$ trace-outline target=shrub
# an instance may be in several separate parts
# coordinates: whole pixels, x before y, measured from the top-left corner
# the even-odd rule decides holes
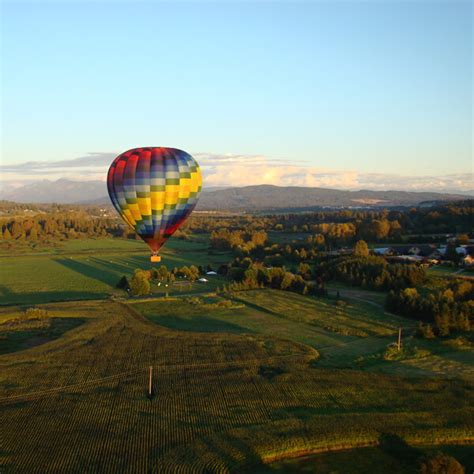
[[[431,324],[424,324],[420,322],[418,327],[417,334],[420,337],[426,339],[432,339],[436,337]]]
[[[186,300],[187,303],[190,304],[195,305],[199,305],[203,304],[203,300],[200,298],[196,296],[192,296],[194,297],[188,297]]]
[[[427,456],[421,461],[419,471],[420,474],[464,474],[465,471],[462,465],[453,457],[445,454],[441,452],[437,452]]]
[[[387,348],[383,355],[383,359],[389,361],[396,360],[413,359],[417,359],[425,357],[431,354],[429,350],[421,349],[415,346],[403,345],[399,351],[396,343],[391,343]]]
[[[47,310],[39,308],[28,308],[25,312],[25,318],[30,319],[36,319],[47,318],[49,315]]]

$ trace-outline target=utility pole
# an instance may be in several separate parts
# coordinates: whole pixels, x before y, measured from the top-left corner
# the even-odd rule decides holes
[[[148,396],[151,401],[152,395],[152,382],[153,372],[153,368],[151,365],[149,368],[149,379],[148,392]]]
[[[398,351],[402,350],[401,349],[401,339],[402,333],[402,329],[400,326],[398,334],[398,344],[397,342]]]

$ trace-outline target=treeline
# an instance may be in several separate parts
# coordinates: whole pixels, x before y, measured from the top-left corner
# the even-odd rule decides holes
[[[447,336],[453,331],[470,331],[474,322],[474,285],[468,281],[457,279],[448,282],[441,288],[420,292],[415,288],[411,287],[396,291],[389,291],[386,302],[386,309],[392,312],[421,321],[419,328],[420,335],[426,338],[431,338],[437,336]]]
[[[408,286],[417,286],[423,284],[426,280],[426,272],[424,268],[420,266],[412,264],[400,264],[388,263],[384,258],[376,256],[351,256],[347,257],[330,258],[322,261],[316,265],[316,274],[325,280],[337,280],[355,286],[379,291],[405,288]]]
[[[0,200],[0,215],[16,216],[27,215],[42,213],[51,213],[75,211],[85,211],[97,214],[99,213],[101,208],[96,206],[68,204],[44,203],[21,203],[3,200]]]
[[[295,233],[295,240],[300,241],[297,250],[303,247],[305,251],[325,251],[344,246],[351,246],[359,240],[383,243],[398,242],[402,239],[414,241],[420,239],[425,243],[430,240],[445,241],[447,233],[464,234],[464,240],[469,239],[474,218],[474,201],[469,200],[430,208],[417,208],[401,210],[328,210],[306,213],[294,213],[274,215],[230,214],[213,215],[193,214],[174,236],[187,239],[192,234],[211,233],[211,248],[216,249],[234,249],[237,255],[251,254],[268,243],[268,233]],[[107,236],[134,238],[134,233],[122,221],[111,207],[101,208],[88,206],[41,204],[35,205],[0,202],[0,240],[35,240]]]
[[[304,232],[321,233],[331,239],[346,238],[353,236],[355,240],[387,241],[398,239],[401,235],[438,234],[472,232],[472,224],[474,217],[474,200],[466,200],[425,208],[416,208],[396,210],[351,210],[327,211],[299,214],[290,214],[277,224],[276,230],[283,230],[293,232]],[[352,226],[341,226],[336,224],[352,224]]]
[[[5,219],[0,219],[0,240],[9,241],[23,240],[35,242],[39,241],[59,239],[72,239],[88,237],[103,237],[108,236],[121,237],[130,234],[115,218],[109,218],[98,216],[92,216],[84,211],[78,211],[73,210],[65,212],[59,212],[44,214],[37,214],[33,216],[23,216]]]
[[[472,223],[474,219],[474,200],[467,200],[425,208],[418,208],[390,210],[332,210],[313,212],[258,216],[252,215],[224,215],[212,216],[194,215],[186,227],[190,232],[210,232],[223,229],[234,231],[243,229],[247,231],[284,232],[299,234],[318,234],[324,237],[324,241],[321,245],[326,249],[337,245],[352,244],[361,239],[380,242],[398,242],[402,236],[413,242],[420,238],[426,243],[428,234],[435,234],[434,240],[444,240],[447,233],[459,234],[472,232]]]

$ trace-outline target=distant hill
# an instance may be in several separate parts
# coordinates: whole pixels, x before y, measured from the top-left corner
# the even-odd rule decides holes
[[[256,211],[261,210],[308,209],[320,207],[347,207],[412,206],[424,203],[434,204],[438,202],[460,200],[468,198],[468,195],[427,192],[387,191],[373,191],[367,190],[349,191],[321,188],[299,187],[281,187],[269,185],[260,185],[238,188],[233,188],[204,192],[201,197],[198,206],[198,210],[243,210]]]
[[[261,211],[311,209],[323,207],[387,207],[402,206],[431,205],[441,202],[465,199],[469,197],[464,194],[455,194],[428,192],[386,191],[372,191],[368,190],[350,191],[322,188],[298,187],[282,187],[270,185],[258,185],[238,188],[209,188],[204,190],[199,201],[197,209],[202,211],[207,210],[236,211]],[[19,188],[6,190],[0,195],[0,199],[24,203],[54,203],[69,204],[78,203],[99,205],[111,203],[107,195],[106,184],[102,181],[74,181],[66,179],[60,179],[56,181],[45,180],[23,186]]]

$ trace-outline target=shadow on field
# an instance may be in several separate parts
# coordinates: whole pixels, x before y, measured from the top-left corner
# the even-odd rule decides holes
[[[35,329],[21,328],[11,331],[4,332],[0,341],[0,355],[28,349],[54,340],[59,338],[66,332],[79,326],[85,322],[85,318],[61,318],[53,317],[49,327]]]
[[[39,304],[53,302],[72,301],[100,299],[109,296],[105,293],[101,293],[86,291],[48,291],[42,292],[38,291],[34,292],[26,292],[14,293],[4,286],[0,286],[0,306],[17,305],[24,307],[27,307],[35,304]]]
[[[281,318],[285,317],[281,314],[275,311],[271,310],[266,307],[253,302],[249,302],[248,300],[234,296],[233,299],[244,304],[249,307],[258,311],[264,313]]]
[[[105,268],[105,270],[110,272],[114,271],[118,275],[133,273],[134,268],[121,260],[116,258],[112,261],[105,258],[107,257],[99,258],[95,257],[91,257],[90,260],[96,265]]]
[[[397,435],[389,433],[381,433],[379,440],[379,445],[380,449],[403,464],[410,466],[416,465],[416,463],[423,453],[420,450],[409,445],[404,439]]]
[[[198,316],[191,318],[181,317],[178,315],[169,316],[147,317],[156,324],[167,328],[182,331],[208,333],[219,332],[223,332],[240,334],[244,333],[248,334],[253,333],[253,331],[235,324],[204,316]]]
[[[108,270],[104,267],[99,269],[97,266],[84,263],[83,261],[74,260],[70,258],[56,258],[55,261],[63,266],[80,274],[89,278],[99,281],[108,285],[114,286],[118,281],[116,272]]]
[[[15,293],[10,290],[10,289],[3,285],[0,285],[0,297],[2,301],[2,302],[7,300],[8,298],[16,295]]]

